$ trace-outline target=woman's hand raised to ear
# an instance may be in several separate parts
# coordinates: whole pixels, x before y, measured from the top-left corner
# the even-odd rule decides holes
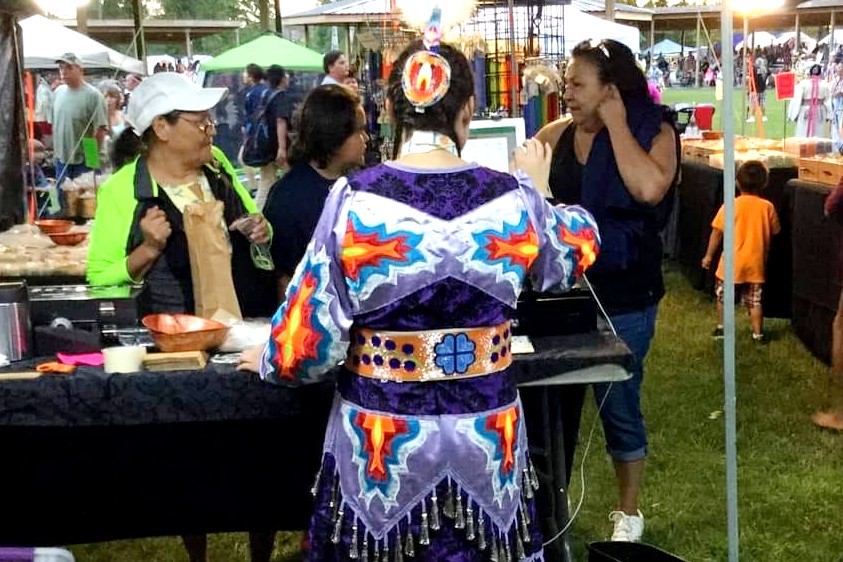
[[[615,85],[610,85],[607,97],[602,101],[598,107],[598,113],[602,122],[610,130],[617,126],[626,125],[626,109],[619,91]]]
[[[544,196],[550,198],[552,194],[549,188],[549,179],[552,150],[550,145],[534,139],[528,139],[522,146],[515,149],[510,164],[510,172],[520,170],[529,176],[536,190]]]

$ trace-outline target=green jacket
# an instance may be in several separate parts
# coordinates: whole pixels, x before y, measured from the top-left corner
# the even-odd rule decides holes
[[[138,158],[113,174],[100,188],[97,195],[97,208],[94,223],[91,231],[87,265],[87,279],[89,284],[100,286],[136,283],[143,281],[130,278],[127,266],[128,259],[127,248],[138,204],[135,194],[134,180],[136,173]],[[231,178],[233,187],[249,213],[259,212],[250,194],[238,179],[233,166],[220,149],[212,147],[215,162],[205,165],[211,170],[224,172]],[[158,188],[153,179],[152,186],[154,196],[158,195]]]

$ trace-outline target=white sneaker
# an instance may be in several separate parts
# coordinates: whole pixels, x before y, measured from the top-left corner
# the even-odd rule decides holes
[[[609,515],[609,520],[614,523],[614,530],[611,539],[612,541],[631,542],[639,542],[643,533],[644,525],[644,518],[639,509],[637,516],[632,516],[620,511],[612,511]]]
[[[762,117],[763,122],[767,122],[768,120],[767,116],[763,116],[763,119]]]
[[[747,124],[748,123],[754,123],[756,120],[754,116],[751,116],[746,119]]]

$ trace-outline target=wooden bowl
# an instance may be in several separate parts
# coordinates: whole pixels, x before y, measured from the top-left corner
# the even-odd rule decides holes
[[[37,220],[34,224],[39,228],[42,233],[46,235],[64,233],[68,231],[74,224],[74,222],[69,220]]]
[[[226,338],[229,328],[220,322],[191,315],[181,314],[154,314],[143,317],[142,323],[150,332],[158,348],[164,352],[193,351],[204,351],[218,348]]]
[[[54,243],[64,246],[75,246],[86,240],[88,233],[86,232],[65,232],[61,233],[49,234],[49,236]]]

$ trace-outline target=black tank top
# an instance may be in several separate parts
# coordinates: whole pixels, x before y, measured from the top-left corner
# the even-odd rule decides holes
[[[597,295],[610,315],[621,314],[641,310],[658,303],[664,294],[664,283],[661,270],[662,244],[658,227],[653,223],[647,222],[643,238],[638,241],[639,252],[637,260],[632,263],[628,269],[621,271],[590,271],[588,277]],[[574,144],[576,126],[572,122],[565,129],[558,140],[552,156],[549,183],[552,194],[558,202],[566,204],[581,204],[583,187],[582,182],[584,166],[577,161]],[[598,218],[598,228],[602,227]]]
[[[580,204],[582,199],[582,172],[583,166],[577,160],[574,148],[574,136],[576,125],[572,123],[565,128],[558,140],[552,156],[549,183],[552,194],[559,202],[567,204]]]

